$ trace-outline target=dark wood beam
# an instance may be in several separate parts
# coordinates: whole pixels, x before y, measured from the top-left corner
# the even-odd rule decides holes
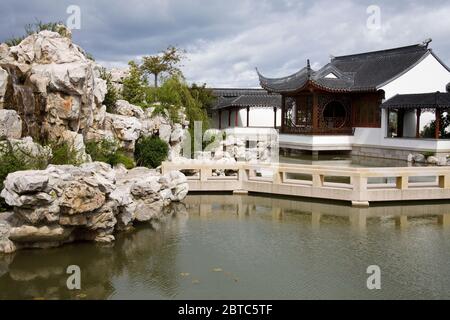
[[[312,122],[313,132],[314,130],[319,128],[319,107],[318,96],[316,92],[312,92],[313,96],[313,103],[312,118]]]
[[[441,122],[441,113],[440,109],[435,108],[435,139],[439,139]]]
[[[230,109],[232,108],[228,109],[228,127],[231,127],[231,115],[232,109]]]
[[[246,122],[246,126],[249,127],[249,123],[250,123],[249,119],[250,109],[248,106],[246,109],[247,113]]]
[[[219,130],[222,129],[222,110],[219,110]]]
[[[239,111],[240,109],[239,108],[235,108],[235,127],[238,127],[238,123]]]
[[[286,96],[282,95],[281,102],[281,133],[284,133],[285,123],[285,97]]]
[[[420,138],[420,121],[421,113],[421,109],[416,109],[416,138]]]
[[[273,108],[274,112],[274,127],[276,130],[277,124],[277,108],[275,107]]]

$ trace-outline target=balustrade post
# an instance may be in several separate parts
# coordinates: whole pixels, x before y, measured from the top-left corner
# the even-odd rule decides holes
[[[280,172],[279,169],[274,169],[273,176],[273,184],[279,184],[283,183],[283,174],[284,176],[283,172]]]
[[[210,168],[201,168],[200,171],[200,181],[207,181],[209,177],[213,176],[212,175],[212,169]]]
[[[408,176],[398,176],[400,177],[396,177],[396,188],[399,189],[403,190],[408,188]]]
[[[238,177],[239,181],[243,182],[248,181],[248,173],[247,169],[243,168],[239,168],[238,173]]]
[[[437,178],[439,178],[439,186],[440,188],[444,188],[446,189],[450,188],[450,175],[441,175]]]
[[[351,177],[351,182],[353,189],[353,194],[352,205],[356,207],[367,207],[369,206],[368,197],[369,199],[367,192],[368,192],[367,188],[367,184],[368,178],[359,174],[358,175],[352,176]]]
[[[313,173],[312,177],[312,181],[313,187],[323,187],[324,181],[324,175],[322,175],[317,173]]]

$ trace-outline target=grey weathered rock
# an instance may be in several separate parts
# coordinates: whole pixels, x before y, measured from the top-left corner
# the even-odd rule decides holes
[[[128,101],[122,100],[118,100],[115,105],[115,106],[113,110],[115,114],[131,117],[134,117],[139,119],[144,118],[144,112],[141,107],[130,104]]]
[[[3,47],[0,59],[0,107],[14,108],[21,116],[23,124],[23,136],[32,136],[35,140],[46,138],[55,141],[59,139],[72,138],[78,134],[85,136],[91,128],[96,129],[103,126],[101,114],[105,112],[102,104],[107,90],[105,81],[100,78],[100,68],[97,64],[86,57],[85,52],[70,40],[70,31],[66,30],[67,37],[51,31],[45,31],[28,36],[19,45],[8,48]],[[4,86],[5,78],[10,85]],[[30,110],[41,110],[38,112],[30,112]]]
[[[146,168],[138,168],[127,170],[120,166],[115,170],[105,163],[94,162],[82,164],[78,167],[68,165],[60,166],[51,165],[46,170],[24,171],[12,173],[7,176],[1,195],[14,210],[8,219],[13,222],[4,223],[5,219],[0,219],[0,252],[12,252],[18,248],[35,247],[52,247],[80,239],[108,243],[114,240],[113,231],[129,228],[134,221],[143,222],[163,218],[164,208],[174,201],[182,201],[189,190],[186,178],[182,173],[173,171],[163,177],[158,171]]]
[[[432,164],[438,164],[439,160],[437,157],[433,156],[429,156],[427,159],[427,163]]]
[[[426,161],[426,159],[424,155],[422,154],[415,154],[413,157],[414,162],[421,163],[427,162]]]
[[[10,240],[11,227],[7,221],[0,218],[0,253],[11,253],[15,251],[16,251],[16,247],[14,243]]]
[[[130,151],[134,151],[135,141],[140,137],[142,126],[141,122],[137,118],[133,117],[126,116],[106,113],[105,122],[105,126],[106,130],[113,132],[114,137],[120,142],[122,147]]]
[[[22,121],[21,119],[15,110],[10,110],[0,109],[0,138],[16,139],[20,139],[22,132]],[[0,81],[0,92],[1,90],[1,80]],[[0,100],[1,98],[1,91],[0,93]],[[1,78],[1,74],[0,77]]]
[[[440,166],[446,166],[447,164],[447,157],[443,156],[439,156],[441,157],[438,157],[438,160],[437,165]]]
[[[123,86],[123,80],[127,77],[129,76],[129,68],[125,68],[121,69],[117,68],[114,68],[110,70],[109,71],[111,75],[111,81],[116,90],[120,92],[122,90]]]
[[[8,81],[9,76],[7,72],[7,71],[0,67],[0,109],[3,109],[4,97],[6,93],[6,89]],[[0,58],[1,60],[1,55]]]
[[[412,154],[408,154],[407,159],[408,162],[413,162],[414,160],[414,155]]]
[[[14,242],[40,242],[61,241],[66,240],[70,235],[73,229],[69,228],[66,228],[56,224],[52,225],[46,226],[41,226],[23,225],[16,227],[11,227],[10,232],[9,239]]]

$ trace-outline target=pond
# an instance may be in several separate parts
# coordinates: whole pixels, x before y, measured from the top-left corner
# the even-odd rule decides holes
[[[391,206],[377,205],[367,209],[357,209],[338,202],[319,202],[288,198],[277,198],[265,196],[235,196],[220,194],[194,194],[187,197],[184,205],[178,205],[178,214],[159,224],[142,225],[130,232],[119,234],[114,245],[108,247],[87,243],[76,243],[53,249],[20,251],[12,255],[0,256],[0,299],[259,299],[384,299],[388,298],[399,299],[450,298],[450,202],[422,202]],[[81,270],[81,290],[69,291],[66,286],[67,277],[66,270],[69,265],[78,265]],[[369,276],[366,272],[369,265],[378,265],[381,270],[381,290],[368,290],[366,283]]]
[[[281,153],[279,159],[280,163],[311,165],[333,166],[344,167],[397,167],[420,166],[428,166],[424,163],[412,163],[402,160],[385,158],[381,158],[362,156],[354,156],[350,154],[333,152],[332,153],[321,152],[316,159],[311,154],[305,153],[295,153],[291,154],[287,153]]]

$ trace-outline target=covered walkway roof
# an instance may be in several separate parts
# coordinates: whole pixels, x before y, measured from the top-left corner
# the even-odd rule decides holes
[[[269,94],[266,90],[262,89],[253,89],[221,88],[213,89],[213,93],[217,98],[215,105],[213,107],[214,110],[219,110],[223,109],[236,107],[240,108],[251,107],[262,107],[281,108],[281,96],[277,94]]]
[[[436,93],[403,94],[398,94],[386,101],[381,105],[381,108],[404,109],[450,109],[450,93],[434,92]]]

